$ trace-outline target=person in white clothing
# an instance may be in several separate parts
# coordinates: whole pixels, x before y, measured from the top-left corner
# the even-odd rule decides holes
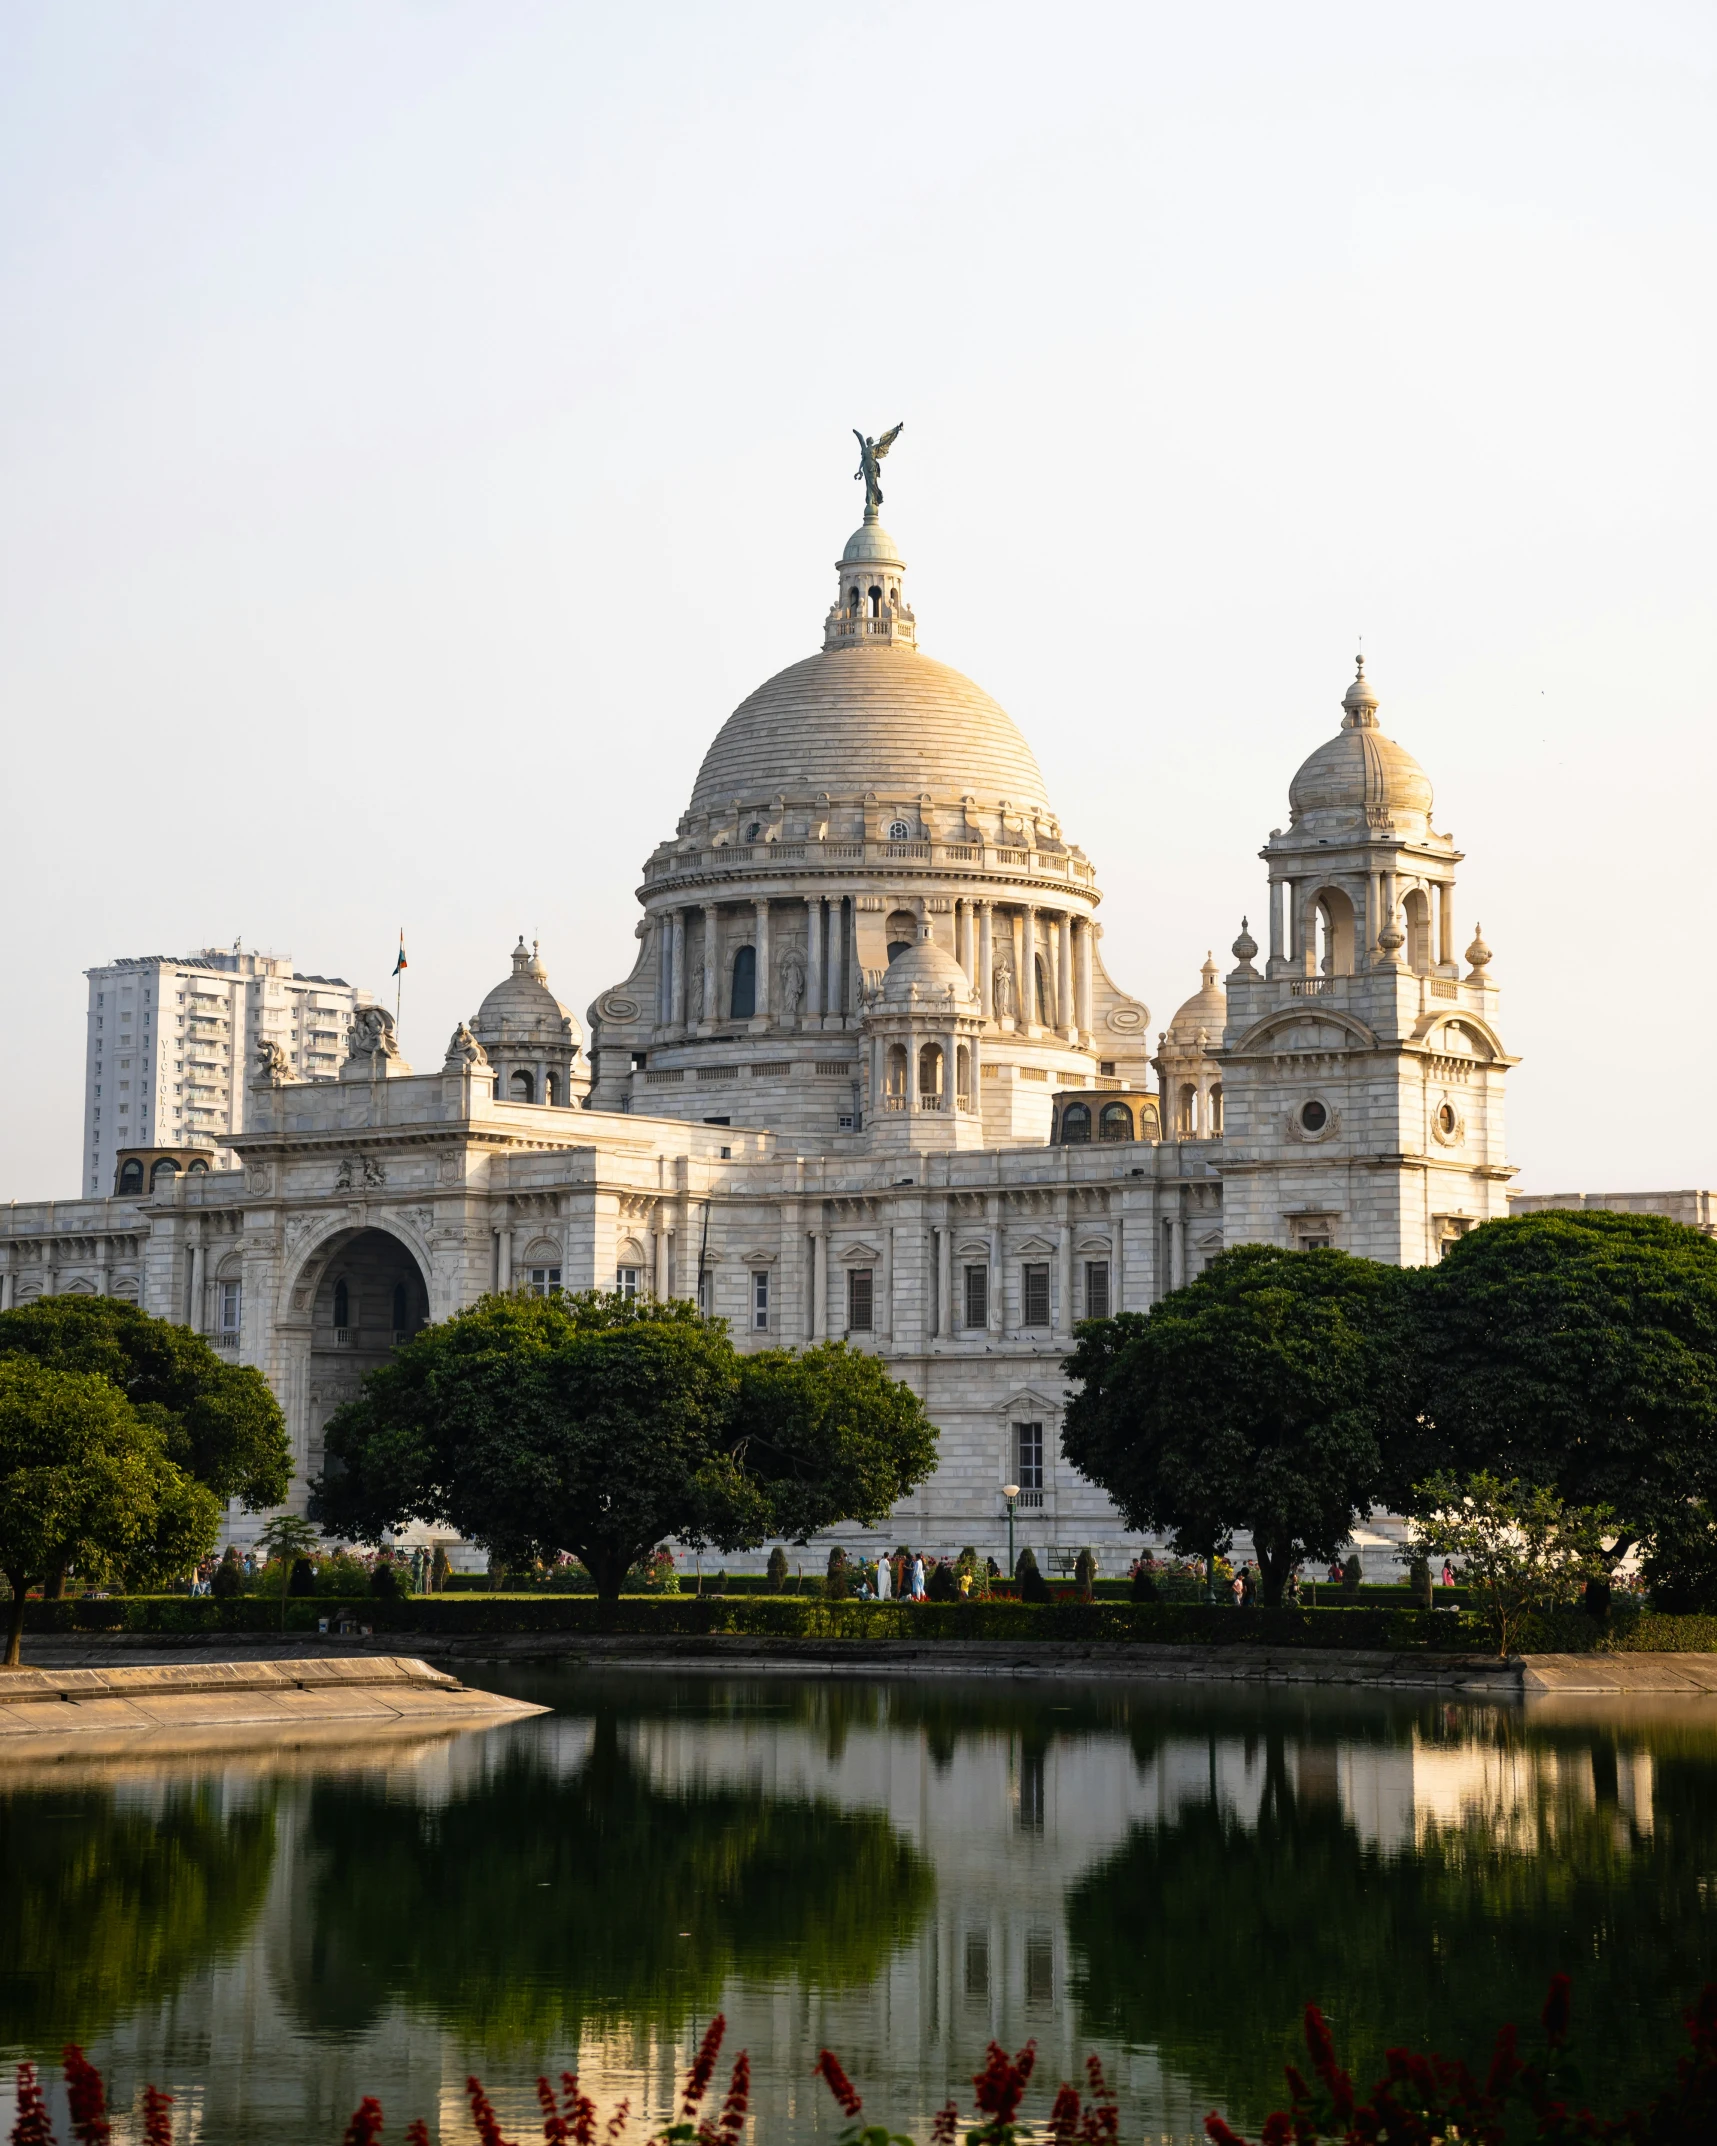
[[[911,1564],[911,1592],[913,1601],[921,1601],[925,1599],[925,1569],[922,1556],[915,1553]]]
[[[892,1579],[890,1562],[887,1556],[883,1555],[876,1561],[875,1582],[877,1600],[886,1600],[890,1598],[892,1587]]]

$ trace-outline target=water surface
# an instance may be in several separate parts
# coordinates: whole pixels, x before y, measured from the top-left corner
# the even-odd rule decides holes
[[[1520,1708],[1379,1696],[996,1680],[855,1682],[492,1669],[475,1677],[552,1707],[551,1715],[493,1730],[350,1751],[11,1765],[0,1776],[0,2053],[52,2061],[67,2038],[84,2041],[124,2101],[149,2078],[175,2092],[182,2138],[332,2146],[363,2092],[382,2098],[393,2137],[417,2114],[442,2138],[469,2139],[462,2083],[481,2072],[513,2136],[535,2132],[535,2075],[576,2066],[599,2098],[661,2120],[694,2041],[718,2008],[753,2058],[760,2139],[832,2140],[841,2123],[809,2068],[824,2043],[840,2051],[874,2115],[925,2137],[929,2113],[970,2078],[989,2038],[1037,2042],[1046,2087],[1098,2051],[1120,2089],[1127,2140],[1193,2139],[1213,2106],[1252,2127],[1273,2104],[1304,2001],[1319,2001],[1362,2072],[1401,2039],[1482,2059],[1498,2020],[1533,2018],[1552,1970],[1573,1973],[1586,2076],[1602,2100],[1637,2094],[1670,2068],[1682,2006],[1715,1965],[1710,1910],[1717,1882],[1717,1711],[1702,1701]]]

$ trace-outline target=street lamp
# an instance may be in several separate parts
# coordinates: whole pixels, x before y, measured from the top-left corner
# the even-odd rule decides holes
[[[1009,1536],[1009,1555],[1008,1574],[1010,1581],[1016,1577],[1014,1542],[1014,1521],[1015,1503],[1020,1493],[1020,1486],[1016,1484],[1002,1485],[1002,1493],[1007,1505]]]

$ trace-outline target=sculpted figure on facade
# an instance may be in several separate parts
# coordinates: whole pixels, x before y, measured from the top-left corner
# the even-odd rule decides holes
[[[995,1015],[999,1019],[1011,1018],[1014,1013],[1014,979],[1011,965],[999,964],[994,968],[992,976],[992,990]]]
[[[455,1029],[449,1043],[444,1064],[448,1070],[458,1071],[467,1067],[484,1068],[489,1065],[488,1053],[473,1034],[468,1024],[462,1021]]]
[[[879,465],[903,429],[902,421],[879,438],[869,437],[854,429],[854,436],[859,441],[861,458],[860,468],[855,474],[855,481],[863,481],[865,488],[865,501],[867,512],[879,508],[884,501],[879,479]]]
[[[805,961],[796,948],[790,948],[782,957],[778,971],[778,1004],[785,1015],[796,1016],[803,1000],[806,977]]]
[[[256,1046],[258,1078],[260,1083],[278,1087],[293,1077],[290,1060],[284,1048],[277,1042],[265,1041]]]

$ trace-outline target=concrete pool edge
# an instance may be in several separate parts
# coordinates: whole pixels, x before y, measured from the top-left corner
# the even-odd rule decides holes
[[[1717,1696],[1717,1654],[1569,1654],[1518,1656],[1077,1642],[936,1641],[932,1643],[775,1640],[733,1637],[568,1637],[564,1635],[452,1635],[410,1658],[389,1656],[380,1645],[358,1655],[349,1636],[338,1659],[315,1636],[259,1634],[245,1652],[250,1669],[286,1663],[327,1672],[411,1659],[426,1680],[439,1676],[422,1657],[432,1654],[441,1662],[528,1664],[855,1677],[941,1676],[1070,1677],[1195,1683],[1345,1686],[1536,1697],[1629,1694]],[[54,1674],[121,1666],[172,1666],[181,1678],[201,1670],[242,1671],[230,1633],[219,1657],[204,1637],[72,1635],[34,1642],[36,1667]]]

